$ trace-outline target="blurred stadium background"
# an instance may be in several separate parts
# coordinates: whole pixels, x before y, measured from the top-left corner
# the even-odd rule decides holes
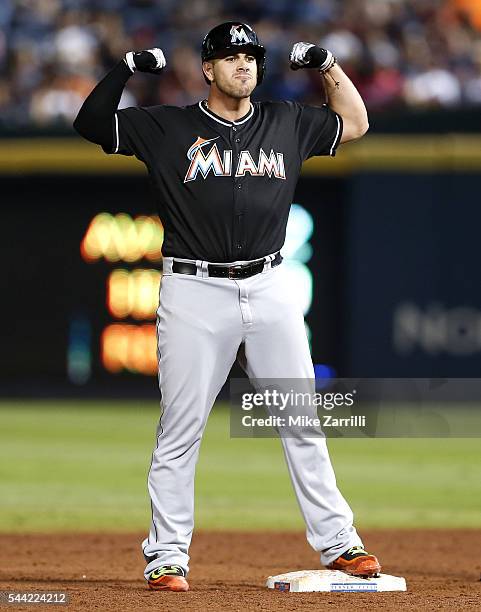
[[[269,68],[265,82],[259,92],[260,98],[284,98],[315,102],[319,99],[320,80],[313,74],[289,71],[286,53],[294,40],[320,42],[335,53],[360,90],[371,112],[402,110],[417,108],[456,109],[481,105],[481,5],[475,0],[344,0],[311,0],[264,2],[260,0],[199,0],[195,2],[180,2],[173,0],[2,0],[0,11],[0,99],[1,123],[4,129],[69,127],[83,99],[103,74],[129,49],[142,49],[161,44],[169,61],[169,69],[162,79],[133,79],[129,84],[122,102],[123,106],[161,103],[181,105],[191,103],[205,95],[205,86],[199,67],[199,44],[207,30],[218,22],[234,17],[254,23],[261,39],[269,50]]]
[[[144,527],[148,513],[140,503],[157,409],[154,319],[160,279],[162,231],[143,166],[136,160],[106,156],[74,134],[71,124],[82,102],[94,85],[128,50],[161,46],[167,57],[167,70],[159,77],[137,74],[128,84],[120,106],[190,103],[207,96],[198,58],[202,37],[215,23],[232,18],[251,22],[268,50],[267,76],[255,99],[286,98],[318,104],[324,96],[318,76],[307,71],[289,71],[287,57],[293,43],[302,39],[330,47],[360,90],[369,108],[371,130],[361,142],[342,146],[335,159],[313,159],[305,165],[293,205],[284,252],[295,289],[302,298],[317,373],[353,377],[479,377],[481,345],[481,286],[479,280],[481,206],[481,4],[476,0],[311,0],[264,2],[257,0],[0,0],[0,151],[2,276],[0,370],[3,529]],[[342,489],[356,501],[362,521],[372,525],[427,525],[434,519],[435,525],[479,525],[479,482],[479,455],[473,442],[397,441],[332,441]],[[208,432],[199,484],[201,526],[300,526],[293,500],[280,512],[282,458],[270,441],[228,441],[228,428],[220,412]],[[260,515],[239,510],[238,493],[266,502]],[[99,398],[132,399],[132,403],[99,403]],[[122,477],[111,478],[111,462],[121,466]],[[372,500],[380,501],[378,514],[371,514]],[[62,403],[58,398],[74,398],[77,403]]]

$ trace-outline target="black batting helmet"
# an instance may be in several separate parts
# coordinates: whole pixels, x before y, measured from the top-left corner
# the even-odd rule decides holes
[[[264,78],[266,60],[265,59],[266,49],[260,43],[256,33],[250,26],[244,23],[230,21],[220,24],[208,32],[203,41],[201,55],[202,62],[212,59],[223,53],[231,51],[237,53],[241,49],[248,49],[255,56],[257,63],[257,83],[260,84]],[[204,76],[209,84],[210,81]]]

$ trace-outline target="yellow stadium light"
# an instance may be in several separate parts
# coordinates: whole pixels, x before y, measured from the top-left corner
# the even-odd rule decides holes
[[[155,375],[157,371],[157,356],[156,329],[154,324],[148,324],[136,325],[120,323],[116,323],[107,326],[104,330],[101,337],[101,357],[102,363],[107,370],[113,373],[118,373],[125,371],[147,375]]]
[[[154,216],[139,216],[134,219],[126,213],[120,213],[113,215],[104,212],[96,215],[90,223],[81,244],[81,255],[84,260],[91,263],[103,258],[107,261],[112,262],[124,261],[131,263],[145,258],[153,262],[158,262],[162,259],[161,250],[163,239],[163,227],[158,217]]]
[[[111,315],[118,319],[130,317],[139,320],[151,319],[155,318],[159,300],[159,292],[161,277],[160,271],[153,269],[139,269],[130,271],[123,269],[117,269],[111,272],[107,281],[107,307]]]

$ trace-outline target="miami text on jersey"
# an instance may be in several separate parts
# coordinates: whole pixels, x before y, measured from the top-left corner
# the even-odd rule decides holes
[[[215,142],[219,137],[208,139],[198,137],[187,153],[190,164],[184,179],[184,183],[195,180],[200,173],[205,180],[210,171],[215,176],[232,176],[232,150],[223,150],[222,157]],[[272,150],[267,155],[261,147],[259,154],[257,164],[247,149],[240,152],[235,173],[235,177],[242,177],[248,173],[252,176],[266,176],[264,175],[286,180],[283,154]],[[211,147],[206,154],[204,151],[210,143]]]

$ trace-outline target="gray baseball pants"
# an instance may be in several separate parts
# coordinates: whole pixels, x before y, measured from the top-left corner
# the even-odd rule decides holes
[[[152,520],[149,534],[141,546],[147,561],[145,576],[158,566],[176,564],[188,570],[189,550],[194,524],[194,478],[200,443],[209,413],[243,344],[246,370],[250,378],[314,380],[314,372],[301,309],[289,285],[282,264],[273,268],[267,256],[263,272],[243,280],[207,277],[207,262],[197,262],[197,276],[172,273],[172,258],[165,257],[163,264],[163,275],[157,320],[161,414],[148,479],[148,487],[152,508]],[[306,526],[307,538],[312,547],[319,552],[322,564],[327,565],[351,547],[362,543],[353,525],[352,511],[338,489],[324,437],[301,438],[295,436],[281,438],[289,473]]]

